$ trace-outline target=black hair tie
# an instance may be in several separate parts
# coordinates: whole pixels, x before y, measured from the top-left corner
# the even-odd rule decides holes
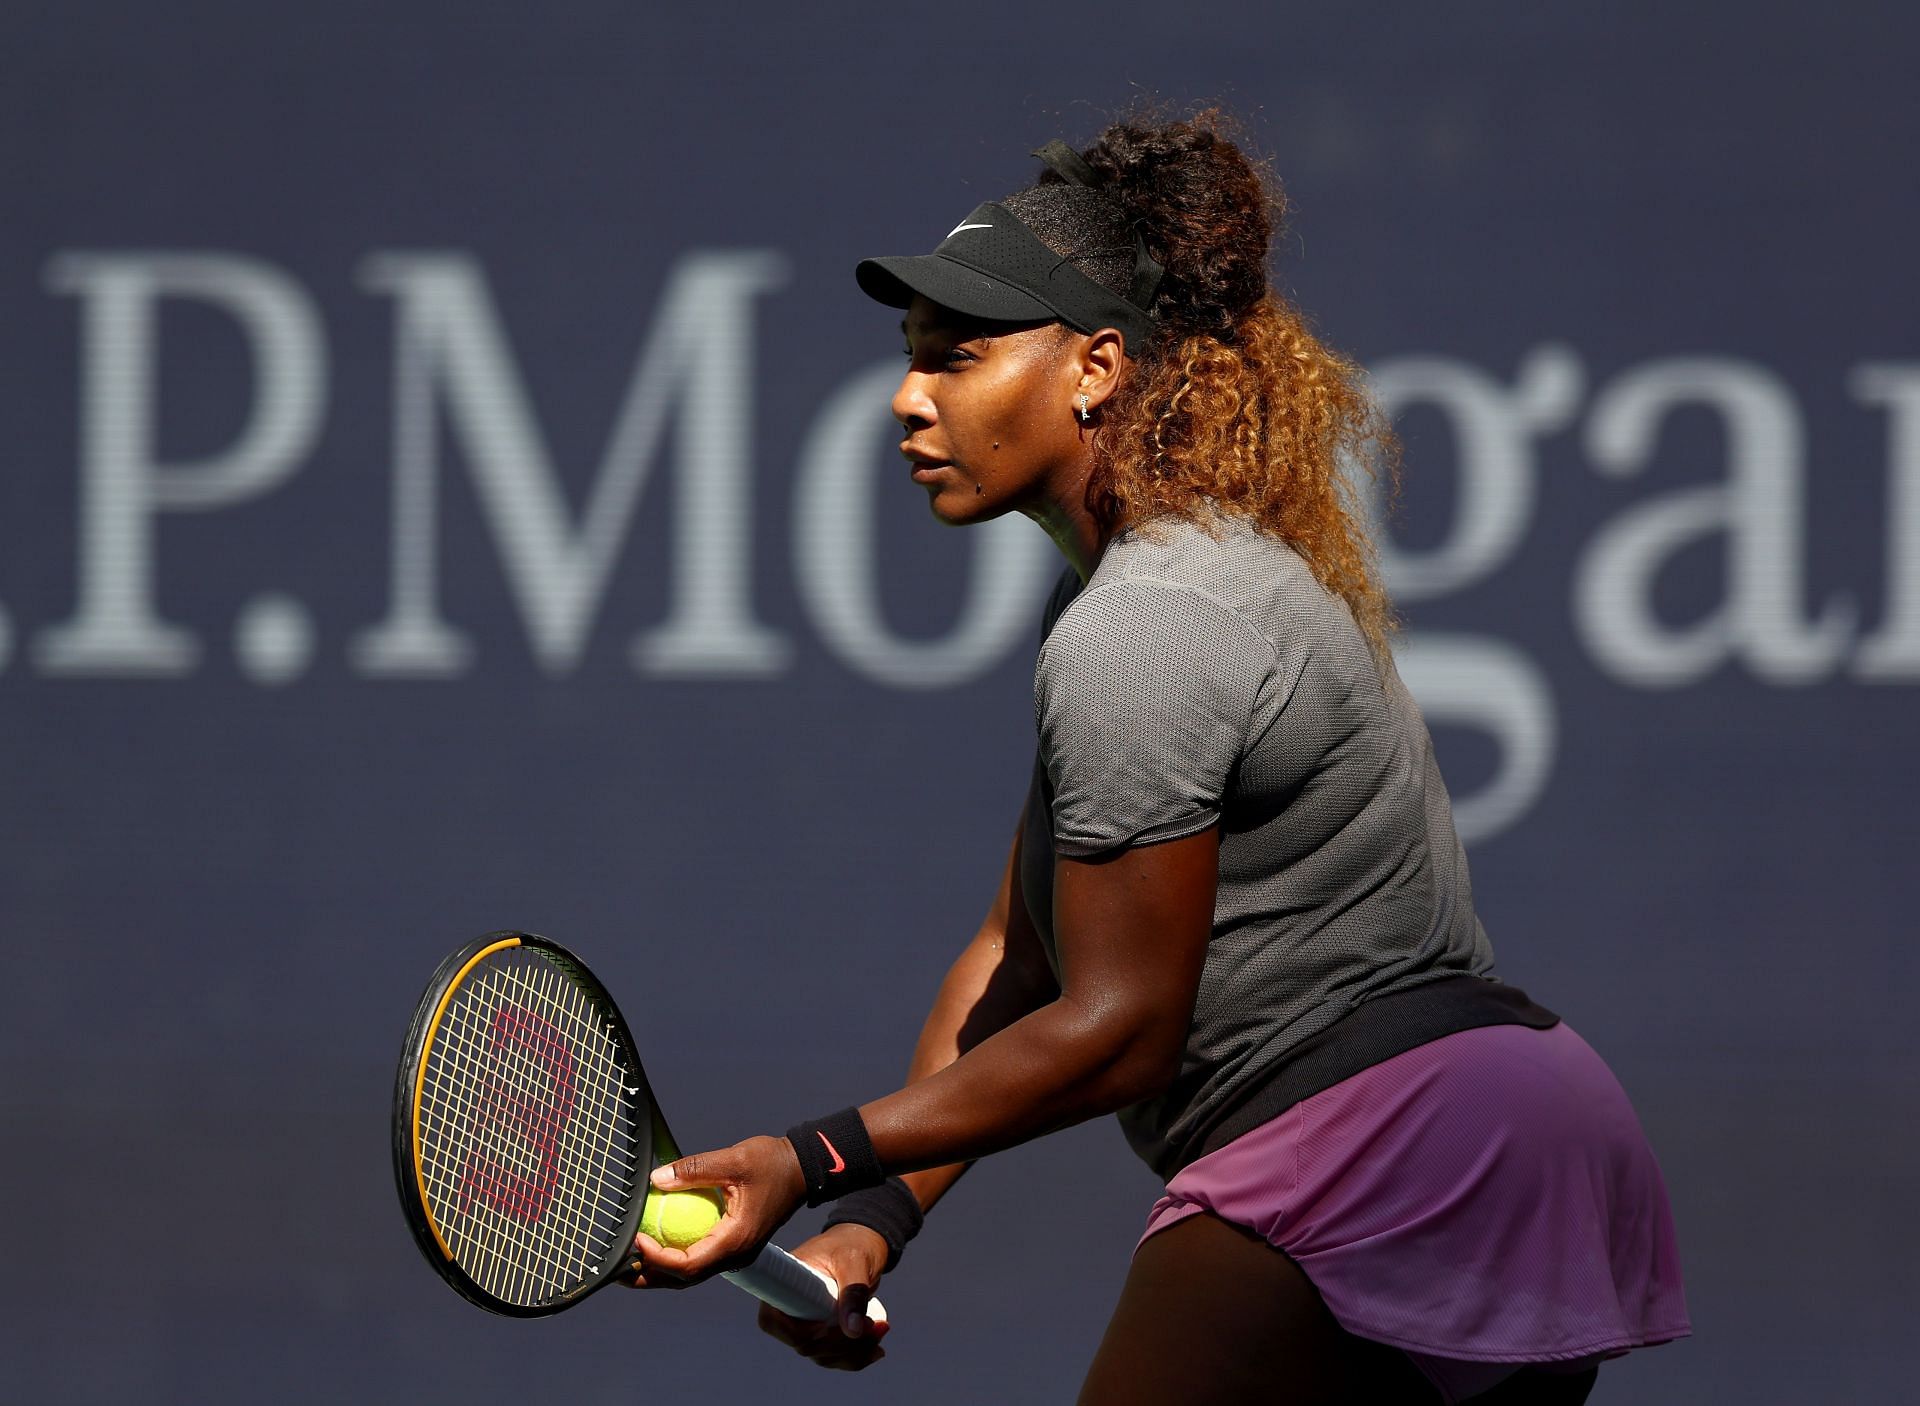
[[[1153,300],[1166,269],[1148,253],[1140,221],[1136,218],[1130,222],[1133,244],[1134,272],[1125,296],[1127,301],[1144,310],[1151,310]],[[1107,184],[1087,161],[1063,140],[1055,139],[1030,152],[1070,184],[1103,191]]]
[[[1105,183],[1086,160],[1062,140],[1055,139],[1030,153],[1071,184],[1091,188],[1101,188]]]

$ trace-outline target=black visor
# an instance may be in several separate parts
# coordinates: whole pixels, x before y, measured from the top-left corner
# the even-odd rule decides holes
[[[1136,303],[1100,285],[1050,248],[1001,204],[990,202],[978,206],[947,235],[931,255],[865,258],[854,271],[861,290],[884,305],[905,308],[916,292],[961,314],[996,321],[1059,320],[1086,334],[1108,326],[1121,332],[1129,348],[1144,348],[1153,336],[1153,320],[1143,304],[1149,303],[1161,269],[1147,255],[1136,234]]]

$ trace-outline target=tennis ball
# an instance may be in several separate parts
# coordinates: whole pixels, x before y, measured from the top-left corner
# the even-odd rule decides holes
[[[647,1196],[638,1228],[663,1246],[684,1249],[703,1238],[720,1218],[724,1209],[724,1197],[720,1192],[706,1188],[666,1192],[653,1191]]]

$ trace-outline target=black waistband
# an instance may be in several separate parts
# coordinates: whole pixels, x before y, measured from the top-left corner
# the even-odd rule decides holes
[[[1169,1166],[1158,1169],[1167,1177],[1200,1157],[1223,1146],[1301,1101],[1377,1064],[1443,1036],[1485,1026],[1517,1024],[1543,1030],[1559,1023],[1560,1016],[1533,1001],[1518,987],[1460,973],[1366,1001],[1336,1023],[1299,1044],[1258,1077],[1235,1103],[1188,1141]]]

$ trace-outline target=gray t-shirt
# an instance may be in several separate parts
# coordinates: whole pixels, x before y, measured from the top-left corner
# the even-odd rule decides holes
[[[1112,541],[1083,590],[1069,570],[1050,600],[1034,682],[1039,749],[1023,847],[1022,880],[1031,915],[1058,973],[1052,922],[1053,854],[1077,857],[1194,834],[1217,823],[1222,830],[1213,929],[1181,1069],[1165,1093],[1119,1113],[1129,1144],[1156,1169],[1179,1163],[1185,1145],[1297,1046],[1372,998],[1464,973],[1491,978],[1494,954],[1472,908],[1467,867],[1423,720],[1395,671],[1382,671],[1344,601],[1324,588],[1293,549],[1240,520],[1224,519],[1217,533],[1178,520],[1160,521]]]

